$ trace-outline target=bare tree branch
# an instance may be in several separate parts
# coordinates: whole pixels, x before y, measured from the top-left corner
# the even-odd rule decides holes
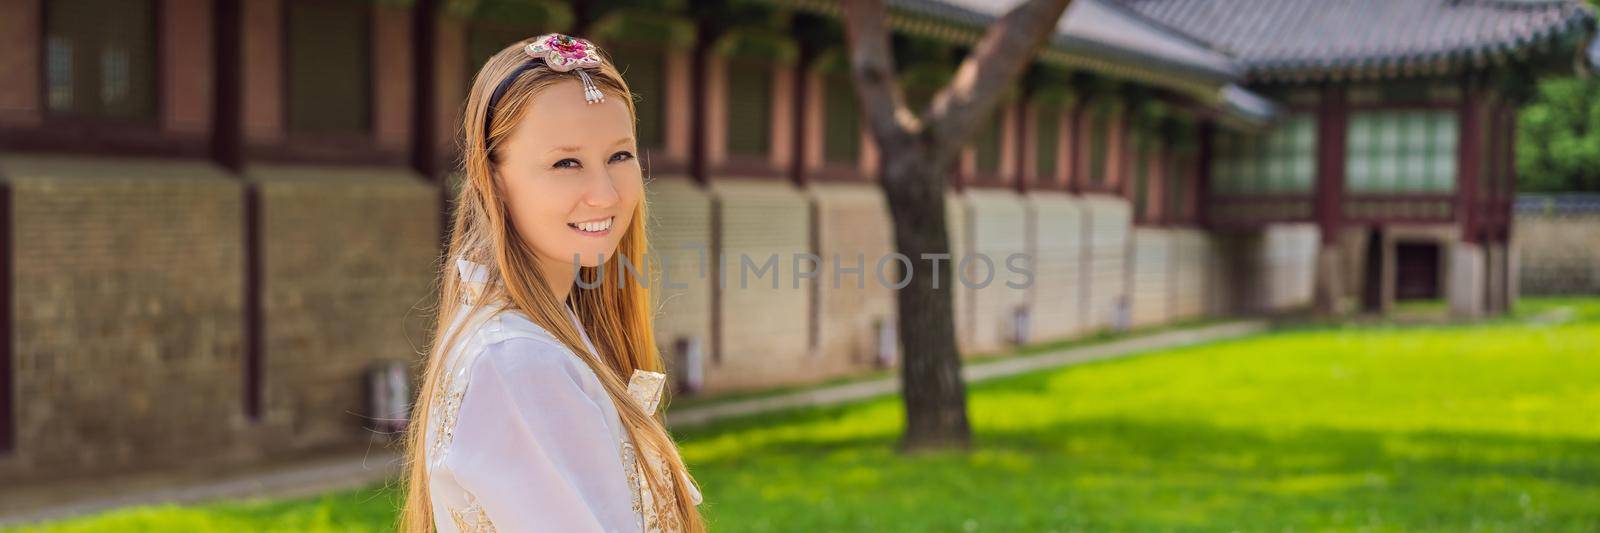
[[[1054,32],[1058,22],[1071,0],[1029,0],[1017,6],[990,26],[975,48],[963,62],[952,81],[933,98],[928,115],[922,118],[933,144],[940,149],[953,149],[959,147],[983,116],[990,111],[1007,88],[1015,84],[1022,71],[1034,58],[1038,50]]]
[[[850,51],[851,70],[859,103],[875,139],[882,150],[900,149],[920,127],[918,120],[907,107],[895,73],[889,36],[889,25],[883,0],[845,0],[842,5]]]

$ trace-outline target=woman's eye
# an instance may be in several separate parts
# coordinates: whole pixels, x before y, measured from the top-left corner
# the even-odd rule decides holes
[[[613,154],[610,159],[610,162],[614,163],[627,161],[633,158],[634,156],[631,152],[625,151],[620,151]]]
[[[579,161],[573,158],[568,158],[558,161],[551,166],[554,168],[581,168]]]

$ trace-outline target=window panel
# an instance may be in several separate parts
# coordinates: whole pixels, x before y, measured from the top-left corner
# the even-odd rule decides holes
[[[1110,129],[1110,106],[1100,105],[1094,107],[1091,118],[1089,146],[1089,179],[1091,184],[1104,184],[1107,180],[1106,172]]]
[[[770,133],[772,86],[770,65],[753,60],[729,59],[727,65],[727,95],[725,100],[727,107],[727,150],[732,155],[766,156],[770,149]]]
[[[620,71],[634,96],[637,121],[636,125],[638,145],[641,149],[662,148],[664,141],[663,107],[665,99],[664,68],[665,56],[658,45],[626,43],[610,47],[610,53],[613,61]]]
[[[1375,110],[1354,113],[1350,116],[1347,137],[1346,169],[1347,173],[1346,190],[1359,193],[1447,193],[1454,190],[1457,118],[1452,110]]]
[[[861,120],[854,91],[851,80],[844,74],[831,74],[825,77],[824,157],[827,162],[839,164],[854,164],[859,160]]]
[[[313,133],[350,133],[370,131],[370,82],[371,74],[368,3],[342,0],[313,1],[300,0],[289,3],[287,24],[288,54],[288,87],[289,127],[291,131]]]
[[[1303,113],[1287,117],[1276,127],[1258,134],[1219,133],[1213,156],[1212,167],[1213,191],[1228,194],[1285,193],[1308,193],[1313,189],[1315,166],[1315,118]],[[1356,140],[1351,144],[1359,144],[1364,141]]]
[[[45,97],[48,110],[53,113],[124,119],[153,119],[155,112],[155,24],[152,0],[51,0],[45,4]]]
[[[1036,109],[1035,131],[1036,149],[1036,173],[1040,180],[1047,181],[1053,180],[1056,175],[1061,114],[1060,109],[1053,105],[1039,105]]]

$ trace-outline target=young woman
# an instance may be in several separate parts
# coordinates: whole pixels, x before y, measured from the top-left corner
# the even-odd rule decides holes
[[[407,496],[401,518],[403,531],[704,531],[696,506],[701,499],[655,409],[663,377],[654,338],[648,286],[631,276],[619,276],[619,256],[638,266],[647,250],[644,182],[636,149],[632,95],[615,67],[586,40],[551,33],[512,45],[491,57],[477,75],[466,103],[463,150],[465,180],[457,196],[447,264],[442,269],[438,324],[409,428]]]

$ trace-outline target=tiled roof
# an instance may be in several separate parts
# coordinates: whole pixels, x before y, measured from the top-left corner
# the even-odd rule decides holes
[[[1056,35],[1052,40],[1052,46],[1067,52],[1160,68],[1179,75],[1202,78],[1215,82],[1237,79],[1243,73],[1231,58],[1210,48],[1204,43],[1180,33],[1167,30],[1111,0],[1074,0],[1058,22]],[[983,28],[1016,5],[1016,0],[890,0],[889,4],[893,7],[979,28]]]
[[[1210,43],[1240,59],[1251,80],[1309,80],[1329,78],[1388,78],[1449,73],[1488,64],[1510,55],[1522,54],[1577,32],[1593,31],[1595,14],[1579,0],[1120,0],[1123,5],[1167,26]]]
[[[1223,123],[1231,127],[1255,127],[1271,119],[1278,110],[1275,104],[1237,85],[1244,71],[1234,59],[1204,42],[1150,20],[1113,0],[1074,0],[1057,23],[1055,36],[1039,57],[1040,61],[1131,83],[1159,87],[1197,98],[1200,102],[1222,111]],[[991,23],[1017,5],[1020,0],[886,0],[891,12],[890,23],[898,31],[970,43],[976,42]],[[767,0],[777,4],[839,16],[838,0]]]

